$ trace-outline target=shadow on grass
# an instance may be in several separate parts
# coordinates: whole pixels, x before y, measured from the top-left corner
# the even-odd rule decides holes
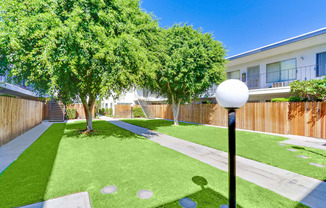
[[[314,154],[318,155],[322,157],[325,157],[326,159],[326,155],[320,153],[307,149],[303,147],[295,146],[290,146],[294,149],[303,150]]]
[[[192,182],[201,187],[201,190],[177,200],[168,203],[157,207],[162,208],[170,207],[168,208],[177,207],[182,207],[180,204],[180,200],[186,198],[188,198],[195,202],[196,202],[198,208],[202,207],[203,208],[218,208],[222,205],[228,204],[228,199],[219,193],[210,188],[206,187],[204,187],[208,185],[208,181],[203,177],[199,176],[195,176],[192,178]],[[237,205],[238,208],[242,208],[242,206],[238,204]]]
[[[64,135],[70,139],[90,139],[94,138],[99,139],[109,139],[113,137],[123,140],[124,139],[129,139],[146,140],[146,138],[138,136],[127,130],[117,127],[117,126],[105,121],[99,120],[94,120],[93,123],[94,132],[92,132],[86,135],[82,133],[86,126],[85,127],[85,122],[79,121],[73,123],[69,123],[66,128]]]
[[[173,126],[177,128],[178,126],[174,126],[174,124],[172,120],[160,119],[151,119],[153,120],[147,119],[122,119],[121,121],[127,122],[127,123],[139,126],[145,128],[151,129],[152,130],[156,130],[157,128],[164,127],[169,127]],[[193,123],[187,123],[179,121],[179,126],[195,126],[200,126],[200,125]]]
[[[49,179],[51,174],[59,145],[62,138],[63,132],[66,124],[63,123],[59,124],[54,124],[46,131],[42,134],[40,138],[36,141],[20,155],[18,159],[3,172],[0,176],[0,194],[1,198],[0,203],[0,207],[15,207],[34,203],[44,201],[44,197]]]

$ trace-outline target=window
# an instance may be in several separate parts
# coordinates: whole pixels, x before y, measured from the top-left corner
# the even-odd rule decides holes
[[[266,68],[267,73],[266,74],[266,82],[269,83],[286,81],[291,80],[295,80],[296,78],[296,59],[291,59],[283,61],[267,64]]]
[[[108,108],[108,103],[106,103],[105,106],[105,108]]]
[[[228,79],[236,79],[240,80],[240,70],[235,71],[229,72],[228,73]]]
[[[326,75],[326,52],[321,53],[317,54],[317,76],[321,76]]]

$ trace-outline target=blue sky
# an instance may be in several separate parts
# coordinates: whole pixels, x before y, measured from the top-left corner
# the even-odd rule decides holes
[[[192,25],[196,28],[201,28],[205,32],[210,32],[214,34],[214,38],[222,42],[228,51],[227,56],[233,55],[289,38],[321,28],[326,27],[326,0],[142,0],[141,7],[148,12],[152,12],[159,20],[160,26],[164,27],[173,25],[175,23],[187,23]]]

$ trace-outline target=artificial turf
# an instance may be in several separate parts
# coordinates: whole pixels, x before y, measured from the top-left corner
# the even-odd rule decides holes
[[[188,197],[197,202],[199,208],[218,207],[222,204],[227,204],[227,173],[170,149],[104,121],[94,121],[93,126],[96,132],[89,135],[79,134],[85,126],[84,122],[61,124],[54,124],[34,143],[0,176],[0,207],[14,207],[33,203],[78,192],[88,191],[93,208],[122,207],[179,207],[179,198]],[[237,197],[238,207],[260,208],[307,207],[297,202],[292,201],[271,191],[237,177]],[[137,192],[142,189],[149,189],[154,193],[153,197],[147,200],[137,198]],[[108,185],[117,185],[118,191],[113,194],[102,194],[101,189]]]
[[[297,173],[325,181],[326,181],[326,167],[318,167],[308,164],[311,162],[321,164],[326,166],[326,151],[318,149],[285,144],[285,146],[280,146],[279,143],[280,142],[288,139],[284,137],[264,134],[244,131],[236,131],[236,149],[237,155],[277,167]],[[125,119],[122,121],[132,124],[160,132],[172,136],[185,140],[213,148],[227,152],[228,150],[228,143],[227,128],[222,128],[185,123],[182,123],[178,126],[174,126],[172,121],[157,119],[153,120],[139,119]],[[310,157],[307,160],[296,156],[299,155]],[[286,149],[296,149],[296,151],[292,152]]]

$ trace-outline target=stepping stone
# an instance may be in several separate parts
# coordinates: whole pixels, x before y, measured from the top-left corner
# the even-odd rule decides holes
[[[314,163],[309,163],[312,165],[318,167],[325,167],[325,166],[320,164]]]
[[[282,143],[278,143],[278,145],[282,146],[286,146],[286,145]],[[223,206],[222,204],[221,206]],[[228,206],[228,205],[227,204],[227,206]]]
[[[104,194],[112,194],[116,192],[118,191],[116,190],[118,190],[116,186],[112,185],[108,185],[110,186],[107,186],[101,189],[101,192]]]
[[[229,205],[221,205],[220,208],[229,208]]]
[[[193,201],[189,198],[183,198],[179,200],[179,205],[183,207],[184,208],[193,208],[197,207],[197,203]]]
[[[148,199],[152,197],[153,196],[153,192],[149,190],[140,190],[137,194],[139,198],[144,199]]]
[[[297,155],[297,157],[305,159],[308,159],[310,157],[299,155]]]
[[[294,149],[286,149],[293,152],[297,151]]]

